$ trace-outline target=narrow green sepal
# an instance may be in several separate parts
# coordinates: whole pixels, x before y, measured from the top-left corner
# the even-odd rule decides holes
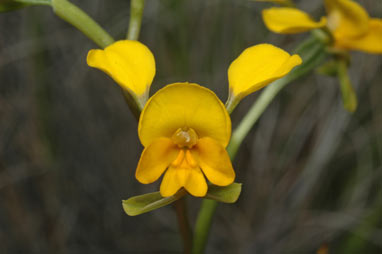
[[[317,72],[321,74],[333,77],[337,77],[339,81],[340,85],[341,94],[343,103],[343,107],[348,111],[352,113],[357,109],[358,102],[357,101],[357,97],[349,77],[348,72],[349,59],[347,57],[343,57],[337,56],[337,59],[329,61],[324,64],[317,69]]]
[[[242,187],[242,183],[235,183],[235,182],[230,185],[222,187],[222,186],[209,185],[208,191],[205,197],[203,198],[211,199],[219,202],[228,203],[235,203],[239,197],[241,192]]]
[[[358,102],[357,101],[357,97],[350,80],[347,70],[347,66],[346,62],[342,61],[339,61],[338,66],[338,77],[340,84],[341,91],[343,103],[344,108],[348,111],[352,113],[357,109]]]
[[[0,0],[0,12],[6,12],[15,10],[32,5],[50,5],[51,1],[49,0]]]
[[[142,214],[162,207],[170,204],[184,196],[186,192],[183,188],[174,195],[169,197],[162,197],[160,192],[149,193],[132,197],[127,200],[122,200],[122,205],[125,212],[130,216],[134,216]]]
[[[344,79],[340,78],[341,90],[342,97],[343,103],[344,108],[348,111],[352,113],[357,109],[358,102],[357,101],[357,97],[355,92],[351,84],[349,79]]]

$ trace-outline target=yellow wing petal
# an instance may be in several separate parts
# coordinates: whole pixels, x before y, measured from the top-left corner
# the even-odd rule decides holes
[[[230,97],[237,97],[242,98],[251,93],[264,87],[273,81],[282,77],[289,73],[294,67],[301,64],[302,62],[301,58],[297,55],[292,55],[292,56],[285,51],[270,44],[258,44],[260,45],[253,46],[243,51],[239,57],[232,62],[228,70],[228,77],[230,89]]]
[[[276,7],[262,10],[262,15],[264,22],[268,29],[274,32],[284,34],[291,34],[305,32],[317,28],[324,27],[326,24],[326,20],[323,16],[319,22],[314,21],[308,14],[302,11],[295,8],[274,8]]]
[[[333,32],[336,39],[347,37],[357,37],[368,31],[368,23],[369,17],[365,9],[357,3],[353,1],[349,0],[325,0],[325,5],[328,15],[328,26]]]
[[[195,148],[195,157],[198,158],[198,162],[203,172],[211,183],[221,186],[226,186],[230,184],[234,181],[235,177],[235,173],[233,168],[231,162],[230,158],[226,150],[217,142],[211,138],[206,137],[206,138],[199,139],[198,143]]]
[[[348,39],[344,38],[336,40],[336,46],[342,48],[353,50],[358,50],[374,54],[382,54],[382,19],[370,19],[369,23],[369,27],[367,33],[361,36],[354,38]]]
[[[177,83],[168,85],[161,89],[150,98],[141,114],[138,126],[138,132],[141,143],[146,147],[157,138],[162,137],[166,137],[171,138],[174,133],[180,128],[186,127],[191,128],[196,132],[199,138],[206,137],[211,137],[218,141],[225,148],[229,141],[231,133],[231,123],[230,118],[223,104],[212,91],[196,84],[186,83]]]
[[[146,184],[151,183],[157,180],[167,168],[175,159],[179,151],[176,145],[170,139],[166,138],[158,138],[145,148],[141,155],[136,171],[136,177],[139,182]]]
[[[134,96],[138,97],[147,96],[150,87],[155,74],[155,60],[153,55],[149,49],[143,44],[137,41],[125,40],[118,41],[107,47],[103,50],[100,49],[90,50],[87,57],[87,62],[89,66],[102,70],[111,77],[123,88],[129,91]]]

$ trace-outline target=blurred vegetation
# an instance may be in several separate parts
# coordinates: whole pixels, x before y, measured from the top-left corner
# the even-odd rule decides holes
[[[137,136],[137,124],[129,110],[119,89],[109,77],[85,65],[87,50],[97,47],[80,33],[56,17],[48,7],[31,7],[0,14],[0,154],[0,253],[180,253],[182,248],[174,211],[170,206],[136,217],[124,215],[121,199],[157,190],[157,184],[141,185],[135,180],[134,173],[142,149]],[[381,56],[353,52],[350,73],[351,79],[357,91],[360,106],[353,115],[343,109],[337,80],[314,73],[289,85],[270,106],[244,142],[234,163],[239,182],[244,183],[242,195],[235,205],[219,205],[206,253],[314,253],[326,243],[330,253],[382,253],[382,111],[382,65]],[[195,82],[210,88],[225,102],[227,91],[227,69],[231,61],[246,47],[263,42],[271,43],[290,51],[307,35],[275,35],[266,30],[261,19],[261,10],[271,4],[239,0],[147,0],[140,39],[154,52],[158,71],[152,89],[152,93],[166,84],[179,81]],[[129,0],[108,0],[74,1],[119,40],[125,36],[129,18]],[[232,115],[234,128],[257,97],[259,93],[247,97]],[[310,0],[296,3],[302,8],[319,17],[325,12],[321,0]],[[360,3],[375,17],[382,17],[382,3],[378,0],[364,0]],[[193,222],[201,200],[189,197],[191,218]]]

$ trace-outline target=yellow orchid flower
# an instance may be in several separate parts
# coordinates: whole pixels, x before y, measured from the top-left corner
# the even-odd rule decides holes
[[[272,8],[264,10],[262,14],[265,25],[273,32],[285,34],[305,32],[316,28],[320,28],[327,26],[333,35],[335,47],[348,50],[359,50],[371,53],[382,53],[382,20],[369,17],[365,9],[356,2],[349,0],[325,0],[325,5],[327,12],[327,18],[323,17],[319,22],[314,21],[308,14],[300,10],[293,8]]]
[[[230,118],[223,104],[212,91],[196,84],[188,83],[177,83],[168,85],[160,90],[150,98],[141,114],[138,129],[139,138],[144,147],[136,172],[136,177],[140,182],[145,184],[154,182],[165,172],[160,188],[161,195],[165,197],[173,195],[183,186],[191,195],[201,197],[205,196],[208,189],[204,174],[211,183],[221,186],[229,185],[234,181],[235,175],[229,156],[225,149],[230,139],[231,131],[231,123]]]
[[[154,182],[165,172],[160,188],[161,195],[165,197],[173,195],[183,186],[191,195],[201,197],[206,196],[207,186],[203,173],[211,183],[220,186],[226,186],[234,182],[235,174],[228,155],[225,149],[230,139],[231,131],[231,123],[229,115],[225,107],[213,92],[196,84],[184,83],[176,83],[164,87],[151,97],[141,114],[138,130],[140,140],[145,148],[141,156],[136,172],[136,177],[140,182],[145,184]],[[261,44],[246,49],[237,59],[233,61],[228,71],[228,75],[230,87],[230,97],[237,101],[249,94],[265,86],[274,80],[286,75],[292,68],[301,63],[301,58],[296,55],[290,56],[287,52],[268,44]]]
[[[145,103],[151,83],[155,74],[155,63],[153,55],[147,47],[136,41],[125,40],[116,42],[103,50],[90,50],[87,60],[89,66],[100,69],[112,77],[119,85],[141,101],[144,106],[139,118],[138,131],[139,138],[144,148],[136,170],[136,177],[139,182],[146,184],[154,182],[164,173],[159,193],[164,197],[172,196],[183,187],[193,196],[202,197],[206,195],[208,187],[205,177],[214,185],[227,186],[235,180],[235,174],[228,154],[225,149],[229,142],[231,134],[231,121],[227,110],[223,104],[211,90],[192,83],[176,83],[168,85],[158,91]],[[229,97],[237,104],[243,97],[265,86],[274,80],[286,75],[293,67],[301,63],[301,58],[296,55],[291,56],[283,50],[268,44],[260,44],[247,49],[236,59],[232,63],[228,71],[230,90]]]

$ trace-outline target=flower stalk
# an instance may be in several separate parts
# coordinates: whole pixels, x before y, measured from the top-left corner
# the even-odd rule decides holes
[[[130,9],[130,15],[129,26],[126,38],[130,40],[138,40],[141,27],[142,18],[144,7],[145,0],[131,0]]]
[[[136,120],[139,121],[140,114],[142,110],[142,109],[138,104],[131,94],[127,91],[122,88],[121,87],[121,91],[124,96],[125,101],[133,115]]]
[[[213,220],[212,219],[218,205],[218,202],[213,200],[205,199],[202,202],[201,208],[198,215],[194,230],[194,236],[193,241],[192,254],[200,254],[204,252],[205,247],[207,243],[208,237]]]
[[[99,46],[104,48],[113,43],[114,39],[96,22],[87,14],[78,7],[70,2],[66,0],[52,0],[51,4],[53,9],[57,16],[61,17],[64,20],[71,24],[79,30],[85,35]]]
[[[184,250],[184,254],[191,254],[192,242],[192,232],[191,227],[189,223],[188,217],[187,208],[185,197],[183,197],[175,202],[174,205],[177,216],[178,223],[180,232],[182,237]]]

